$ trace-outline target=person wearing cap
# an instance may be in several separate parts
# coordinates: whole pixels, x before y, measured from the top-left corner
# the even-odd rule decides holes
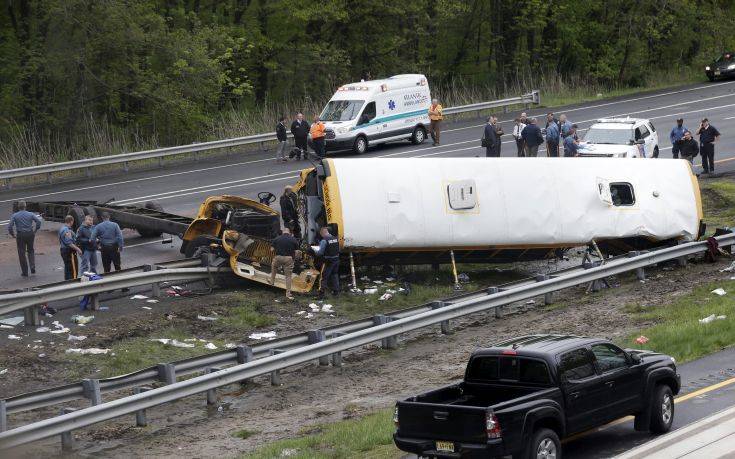
[[[683,119],[679,117],[676,121],[676,126],[673,127],[670,133],[670,139],[672,146],[672,154],[674,159],[678,159],[680,151],[680,145],[682,140],[684,136],[684,132],[689,130],[683,125]]]
[[[99,243],[101,250],[101,260],[104,273],[109,273],[111,270],[111,266],[114,266],[116,272],[121,270],[121,253],[124,247],[124,242],[122,233],[118,224],[110,220],[110,213],[104,212],[100,215],[103,221],[93,228],[90,239],[93,244]]]
[[[42,219],[37,215],[26,210],[26,202],[21,200],[17,202],[17,212],[13,213],[8,224],[8,234],[12,237],[16,239],[17,250],[21,269],[21,276],[28,277],[28,270],[30,266],[31,275],[36,273],[35,261],[34,242],[36,232],[42,227]]]
[[[682,158],[688,161],[693,164],[694,157],[698,155],[699,151],[699,147],[696,140],[692,136],[691,132],[689,130],[685,130],[682,139],[678,143],[680,153]]]
[[[78,269],[78,260],[77,255],[81,256],[83,252],[76,244],[75,234],[73,230],[74,220],[74,216],[67,215],[64,220],[64,225],[59,229],[58,234],[60,249],[60,253],[64,266],[64,279],[68,280],[77,278],[79,274]]]
[[[700,144],[700,152],[702,156],[702,162],[703,172],[709,174],[714,173],[714,156],[715,150],[714,145],[719,139],[721,134],[715,127],[710,124],[707,118],[703,118],[696,133],[700,136],[699,140]]]

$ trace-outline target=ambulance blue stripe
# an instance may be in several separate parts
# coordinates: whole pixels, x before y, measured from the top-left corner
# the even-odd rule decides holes
[[[418,111],[409,112],[377,118],[373,119],[368,123],[360,125],[356,127],[352,127],[351,130],[360,129],[364,127],[385,122],[405,118],[427,114],[427,110],[416,110]]]

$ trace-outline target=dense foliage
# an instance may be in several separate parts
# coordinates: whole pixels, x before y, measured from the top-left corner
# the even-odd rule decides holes
[[[450,85],[494,88],[499,92],[508,87],[531,86],[540,75],[613,86],[640,85],[661,74],[701,66],[726,47],[735,45],[735,2],[728,0],[419,0],[413,1],[291,0],[6,0],[0,14],[0,137],[31,135],[55,139],[57,146],[70,142],[92,123],[125,130],[126,135],[155,140],[162,144],[177,144],[201,138],[226,110],[254,110],[265,105],[298,107],[315,100],[320,103],[340,82],[410,72],[426,72],[435,87]]]

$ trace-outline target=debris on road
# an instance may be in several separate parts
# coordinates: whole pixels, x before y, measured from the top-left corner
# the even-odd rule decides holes
[[[87,324],[93,321],[94,320],[94,316],[75,315],[71,317],[71,321],[76,324],[83,325]]]
[[[8,369],[7,368],[5,369],[0,370],[0,375],[2,375],[8,372]]]
[[[50,331],[50,333],[55,334],[67,333],[71,330],[70,329],[61,324],[59,321],[55,321],[51,324],[55,327],[55,329]]]
[[[13,334],[9,334],[11,335],[8,335],[8,339],[13,340],[19,340],[23,339],[19,336]]]
[[[194,348],[196,344],[190,343],[181,342],[175,339],[160,338],[158,339],[150,339],[149,341],[159,342],[165,345],[170,345],[175,347],[184,348]]]
[[[213,316],[209,316],[197,315],[197,319],[203,321],[214,321],[218,320],[218,317]]]
[[[44,326],[45,327],[40,327],[36,328],[36,332],[39,333],[45,333],[50,331],[50,329],[49,328]]]
[[[314,312],[318,312],[320,309],[320,308],[317,304],[313,303],[311,303],[308,305],[310,309]]]
[[[159,300],[155,299],[149,299],[145,302],[148,303],[154,304],[159,302]]]
[[[254,333],[250,334],[248,337],[250,339],[260,340],[263,339],[268,340],[275,339],[276,337],[276,332],[274,331],[268,331],[270,332]]]
[[[67,339],[69,341],[82,341],[86,339],[88,337],[86,336],[81,335],[77,336],[73,335],[70,334]]]
[[[214,344],[210,342],[211,343],[208,343],[204,346],[205,348],[211,350],[215,350],[219,348]]]
[[[84,349],[78,348],[70,348],[65,351],[65,353],[70,354],[92,355],[101,354],[107,354],[111,349],[91,348]]]
[[[140,294],[137,294],[129,298],[132,300],[147,299],[148,299],[148,297],[144,295]]]
[[[636,338],[635,342],[638,344],[645,344],[650,341],[649,340],[648,338],[642,335],[637,338]]]
[[[716,320],[723,320],[727,318],[727,316],[726,315],[722,315],[716,316],[715,314],[711,314],[711,315],[699,320],[700,325],[701,324],[707,324],[715,321]]]
[[[384,293],[379,299],[379,301],[387,301],[393,298],[393,295],[390,293]]]
[[[333,305],[329,304],[324,304],[321,309],[321,312],[333,312]]]
[[[377,288],[367,288],[363,290],[364,295],[365,294],[376,294],[378,290]]]
[[[729,266],[725,268],[720,270],[720,272],[735,272],[735,261],[733,261]]]
[[[143,306],[142,305],[142,309],[148,310],[152,310],[152,309],[151,307]]]
[[[0,324],[5,325],[7,325],[13,327],[20,324],[24,322],[24,317],[22,316],[16,316],[18,317],[13,317],[2,319],[0,319]]]
[[[711,293],[721,296],[727,295],[726,294],[727,292],[722,288],[718,288],[714,290]]]

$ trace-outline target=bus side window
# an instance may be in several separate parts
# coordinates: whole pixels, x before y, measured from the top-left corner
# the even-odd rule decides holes
[[[610,183],[610,190],[613,206],[631,206],[635,204],[635,197],[632,184],[624,182]]]

